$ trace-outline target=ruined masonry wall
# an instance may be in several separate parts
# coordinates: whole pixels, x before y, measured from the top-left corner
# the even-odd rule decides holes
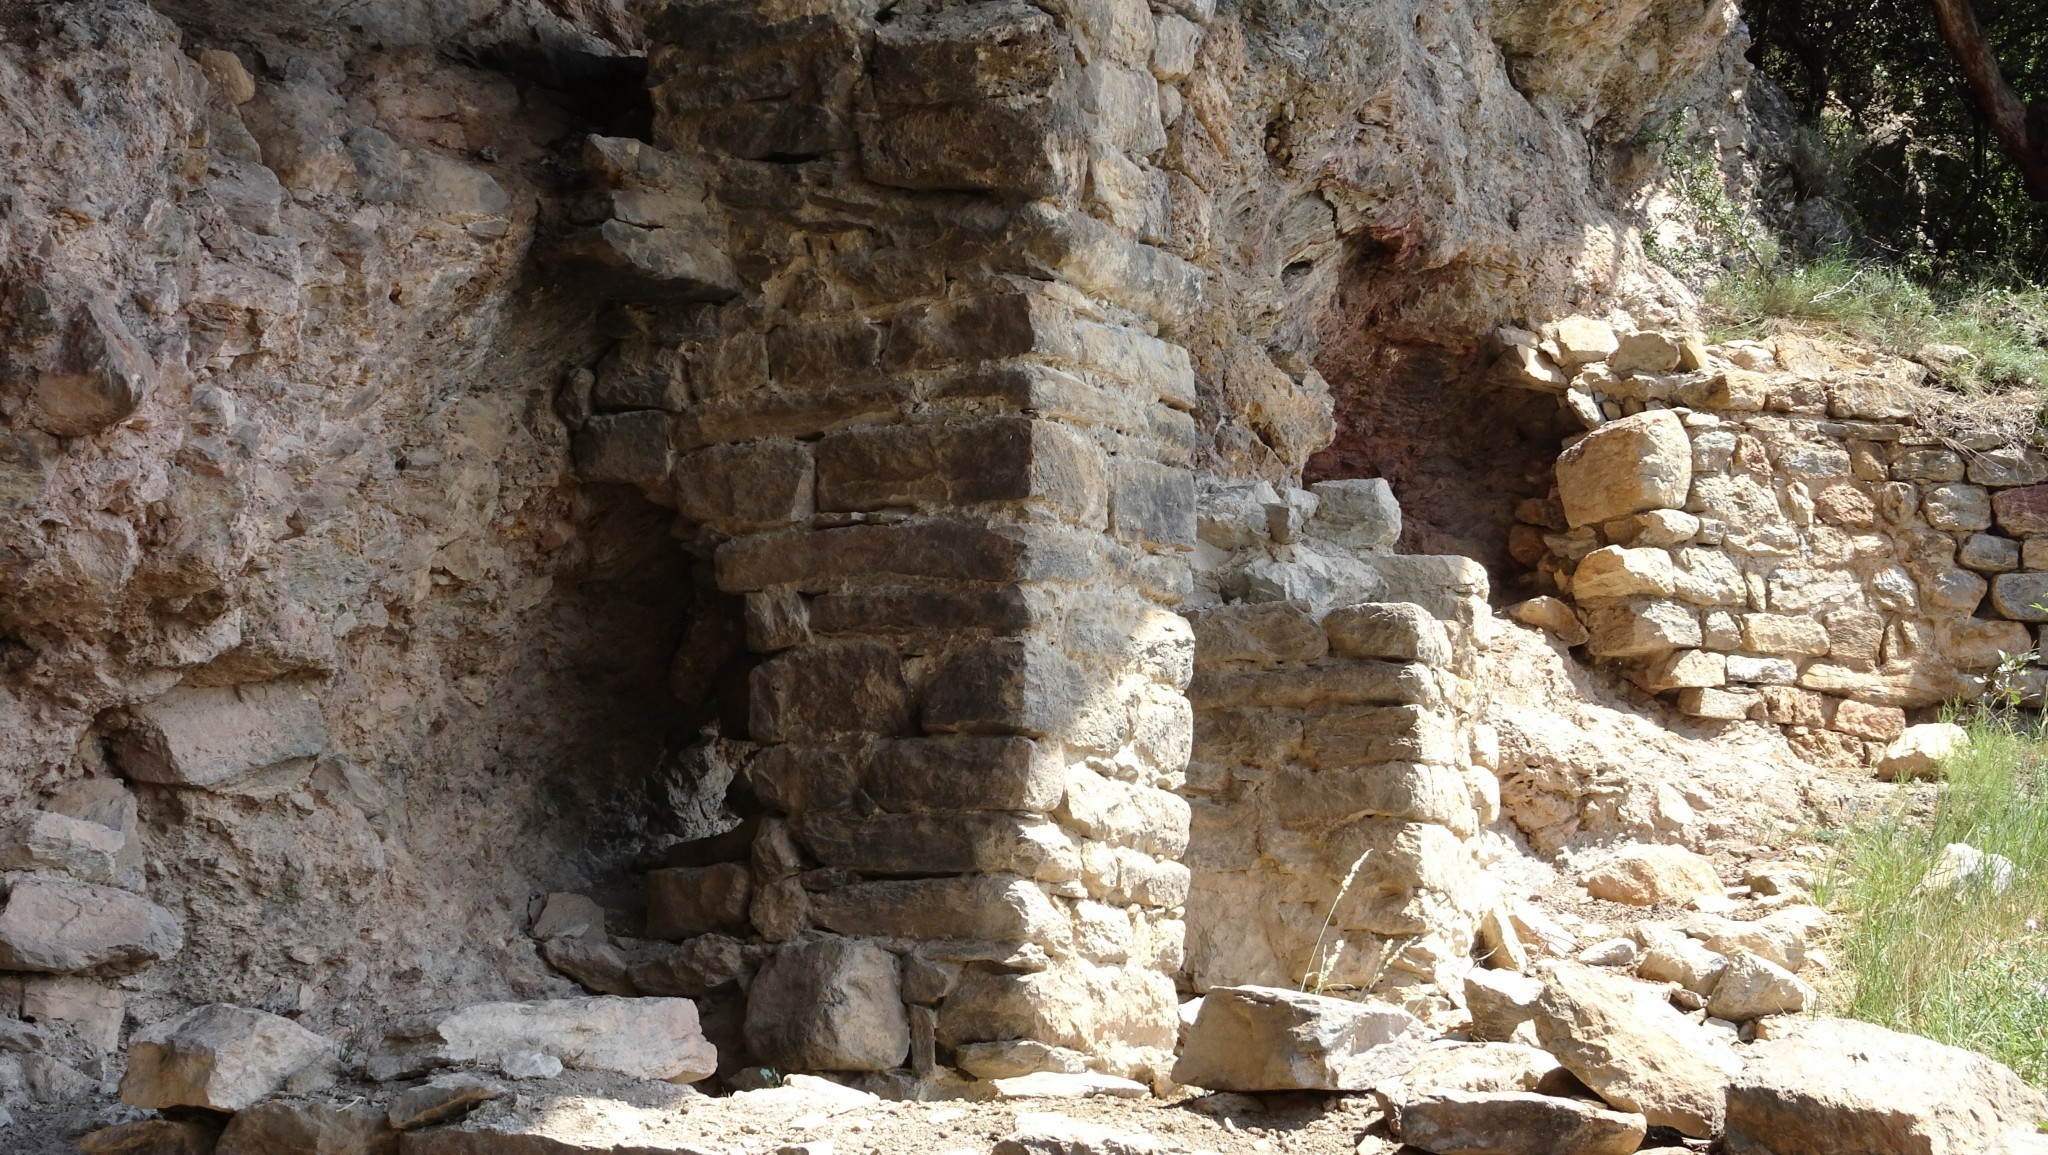
[[[1906,711],[1984,694],[2006,656],[2035,654],[2030,625],[2048,616],[2048,461],[2035,450],[1938,436],[1917,415],[1929,401],[1921,365],[1787,337],[1714,346],[1683,333],[1615,336],[1602,325],[1575,318],[1507,352],[1502,371],[1511,384],[1554,390],[1593,427],[1564,450],[1552,498],[1524,503],[1510,547],[1543,585],[1567,597],[1584,623],[1562,626],[1590,657],[1613,663],[1637,684],[1698,719],[1767,721],[1782,726],[1795,749],[1816,762],[1857,764],[1872,761],[1906,724]],[[2038,701],[2045,672],[2023,661],[2010,675],[2014,688]],[[1531,620],[1559,621],[1533,604],[1516,611]]]
[[[649,878],[649,932],[665,939],[746,931],[780,946],[749,989],[745,1039],[756,1060],[783,1070],[930,1070],[976,1044],[1022,1040],[1088,1053],[1113,1073],[1164,1073],[1175,1035],[1189,807],[1179,797],[1191,736],[1192,635],[1173,607],[1187,595],[1194,533],[1194,379],[1187,351],[1163,335],[1201,299],[1201,274],[1149,244],[1165,179],[1146,159],[1164,146],[1158,73],[1181,69],[1200,28],[1178,12],[1110,2],[1060,20],[1025,4],[991,2],[875,22],[846,14],[771,21],[750,10],[674,5],[651,23],[657,145],[593,139],[591,165],[606,177],[584,231],[553,256],[619,300],[617,349],[570,394],[584,476],[634,484],[675,507],[685,539],[714,558],[719,586],[745,597],[749,645],[764,658],[751,675],[747,780],[768,811],[747,861],[671,867]]]

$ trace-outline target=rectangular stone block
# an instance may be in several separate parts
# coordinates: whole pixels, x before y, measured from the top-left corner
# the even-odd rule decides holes
[[[998,501],[1034,501],[1081,525],[1100,525],[1106,508],[1106,486],[1102,454],[1092,441],[1058,423],[1018,417],[1001,417],[962,425],[938,423],[861,428],[830,434],[817,445],[819,508],[830,511],[872,510],[894,507],[951,508]]]
[[[803,438],[857,423],[884,423],[898,419],[912,392],[905,381],[845,381],[821,396],[762,391],[709,398],[671,419],[671,446],[680,453],[713,445],[776,437]]]
[[[1192,471],[1119,456],[1112,463],[1110,474],[1110,528],[1117,538],[1150,546],[1192,550],[1196,536],[1196,506],[1194,478]]]
[[[1042,817],[981,811],[856,814],[814,811],[790,819],[791,836],[823,865],[879,875],[926,875],[1008,872],[1055,882],[1079,877],[1080,861],[1070,841]]]
[[[749,720],[751,737],[760,742],[811,742],[858,734],[899,735],[910,729],[912,699],[904,678],[901,660],[892,648],[872,642],[824,642],[785,651],[754,669],[750,676]]]
[[[1093,380],[1105,379],[1128,386],[1179,409],[1193,409],[1195,398],[1192,364],[1186,348],[1132,329],[1085,319],[1040,292],[1016,292],[909,307],[899,312],[892,326],[886,360],[891,367],[908,370],[936,369],[969,362],[1031,357]]]
[[[1190,812],[1188,802],[1166,791],[1107,778],[1085,767],[1074,766],[1066,774],[1066,792],[1057,812],[1061,823],[1084,837],[1175,859],[1186,852],[1189,834]]]
[[[1409,602],[1363,603],[1332,610],[1322,622],[1332,650],[1347,657],[1421,662],[1430,665],[1448,665],[1452,656],[1448,635],[1443,624],[1421,606]]]
[[[746,927],[751,895],[751,874],[746,866],[736,863],[724,863],[711,866],[657,869],[646,875],[647,914],[645,931],[651,938],[674,940],[712,932],[739,930]]]
[[[1349,661],[1269,672],[1249,671],[1198,670],[1190,685],[1187,696],[1198,711],[1222,707],[1278,707],[1298,709],[1331,704],[1436,705],[1440,691],[1430,668],[1419,664]]]
[[[1822,623],[1809,618],[1781,614],[1751,613],[1741,616],[1744,649],[1761,654],[1784,655],[1826,656],[1830,645],[1827,633]]]
[[[1798,679],[1798,666],[1789,659],[1778,657],[1763,657],[1745,654],[1727,654],[1725,667],[1728,682],[1751,684],[1792,684]]]
[[[638,410],[614,414],[600,414],[590,417],[571,439],[577,475],[587,482],[659,486],[668,476],[673,465],[668,415],[658,410]]]
[[[845,581],[881,578],[950,580],[994,583],[1085,580],[1099,571],[1093,543],[1046,526],[983,526],[953,521],[931,520],[898,525],[858,525],[838,529],[754,535],[729,541],[717,550],[716,567],[720,588],[732,593],[774,585],[792,585],[804,591],[822,593]]]
[[[841,933],[928,940],[957,939],[997,942],[1028,942],[1052,947],[1072,939],[1068,918],[1037,885],[1025,879],[1004,875],[972,875],[961,877],[861,882],[818,892],[811,897],[813,917],[818,924]]]
[[[1676,689],[1697,688],[1720,686],[1728,681],[1727,660],[1723,655],[1702,650],[1687,649],[1674,652],[1666,657],[1654,660],[1639,674],[1638,683],[1652,694]]]
[[[758,797],[771,808],[787,815],[815,809],[841,809],[851,805],[861,779],[860,769],[841,751],[828,747],[781,744],[764,747],[747,763],[746,774]]]
[[[1420,606],[1431,616],[1441,621],[1469,625],[1491,613],[1487,603],[1491,584],[1485,567],[1474,559],[1456,555],[1404,554],[1367,554],[1352,559],[1360,569],[1371,573],[1377,579],[1377,589],[1368,600],[1380,603],[1408,603]]]
[[[1757,690],[1763,704],[1764,717],[1774,724],[1820,728],[1827,724],[1828,700],[1818,693],[1784,685],[1766,685]]]
[[[1004,261],[1009,268],[1045,279],[1061,281],[1145,315],[1169,328],[1200,305],[1204,276],[1198,268],[1156,247],[1139,243],[1083,212],[1060,211],[1040,201],[1018,210],[1005,241]]]
[[[933,733],[1019,734],[1032,737],[1055,735],[1075,717],[1085,688],[1079,667],[1064,654],[1034,640],[1000,639],[962,648],[941,662],[927,683],[922,714],[924,730]]]
[[[2026,626],[2016,621],[1965,618],[1947,620],[1939,623],[1936,630],[1942,654],[1962,669],[1983,670],[1994,668],[2009,656],[2028,653],[2032,646],[2032,635]],[[2048,615],[2040,615],[2031,620],[2044,620]]]
[[[183,927],[169,911],[127,891],[45,875],[19,873],[0,876],[0,887],[6,890],[5,907],[0,909],[0,970],[64,974],[103,967],[117,973],[130,973],[177,952],[184,945]]]
[[[1021,586],[1007,585],[995,588],[945,588],[915,585],[896,585],[879,587],[857,587],[820,595],[811,602],[810,629],[819,634],[911,634],[955,637],[971,631],[1000,636],[1024,633],[1041,624],[1041,613]]]
[[[780,528],[808,517],[815,509],[812,453],[808,444],[791,440],[765,440],[747,444],[717,446],[686,455],[676,462],[672,475],[672,490],[679,516],[729,534],[741,534]]]
[[[1323,630],[1302,605],[1290,601],[1219,606],[1191,611],[1186,614],[1195,635],[1195,662],[1204,666],[1240,663],[1267,665],[1310,662],[1324,656],[1329,647]]]
[[[876,745],[867,770],[866,791],[876,804],[890,811],[959,810],[1050,811],[1058,805],[1065,789],[1065,768],[1056,751],[1024,737],[960,736],[902,739]]]
[[[1699,647],[1702,639],[1697,611],[1687,605],[1666,600],[1637,599],[1626,602],[1589,608],[1583,614],[1590,636],[1586,651],[1594,657],[1642,657],[1659,655],[1674,649]]]
[[[1690,716],[1713,720],[1742,720],[1751,717],[1753,711],[1761,712],[1761,698],[1758,691],[1745,689],[1694,688],[1680,691],[1678,702],[1680,711]]]
[[[1967,466],[1969,480],[1976,484],[1995,487],[2015,487],[2036,485],[2048,480],[2048,456],[2029,448],[1999,448],[1970,454]]]
[[[1902,734],[1906,726],[1905,712],[1897,707],[1876,706],[1850,700],[1843,700],[1835,703],[1829,725],[1834,730],[1869,740],[1888,743]]]
[[[1467,835],[1477,827],[1471,793],[1462,774],[1449,765],[1397,761],[1377,764],[1327,764],[1320,770],[1296,766],[1281,770],[1271,791],[1276,819],[1284,825],[1302,829],[1323,829],[1362,817],[1371,817],[1437,824]]]
[[[1197,712],[1194,719],[1194,749],[1198,758],[1207,762],[1273,768],[1295,754],[1303,738],[1304,718],[1298,711],[1263,708],[1245,709],[1208,709]]]
[[[124,724],[112,734],[111,751],[123,775],[133,781],[219,789],[252,775],[308,760],[326,750],[327,736],[319,703],[309,689],[297,683],[275,682],[223,687],[178,686],[153,701],[129,708]]]
[[[1303,746],[1312,763],[1326,769],[1390,762],[1454,763],[1457,755],[1456,731],[1442,714],[1416,706],[1338,707],[1305,713],[1303,723]]]
[[[1991,596],[1993,607],[2003,617],[2014,621],[2033,622],[2048,621],[2048,573],[2008,573],[1993,577],[1991,584]]]

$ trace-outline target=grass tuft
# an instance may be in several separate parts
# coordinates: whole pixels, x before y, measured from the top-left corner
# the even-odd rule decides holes
[[[1901,806],[1880,819],[1845,832],[1839,870],[1823,894],[1850,915],[1842,946],[1849,980],[1841,994],[1843,1014],[1991,1055],[2037,1086],[2048,1088],[2048,876],[2048,735],[2038,726],[2022,730],[2008,714],[1984,712],[1969,721],[1973,743],[1950,762],[1931,818],[1914,818]],[[1959,842],[2005,857],[2018,868],[2004,894],[1978,882],[1955,892],[1920,892],[1920,883],[1946,844]]]

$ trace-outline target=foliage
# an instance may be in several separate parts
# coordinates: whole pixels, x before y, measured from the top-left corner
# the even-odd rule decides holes
[[[1827,196],[1848,212],[1853,226],[1874,250],[1924,278],[1993,268],[2033,279],[2048,278],[2048,205],[2029,200],[2017,172],[1972,106],[1962,77],[1924,0],[1743,0],[1754,39],[1750,58],[1790,95],[1806,128],[1795,145],[1794,179],[1801,196]],[[2037,0],[1975,0],[1976,9],[2009,83],[2023,98],[2048,99],[2048,27]]]
[[[1910,356],[1928,343],[1959,345],[1970,354],[1943,376],[1948,384],[1968,391],[2018,388],[2038,391],[2048,379],[2048,290],[2035,287],[2009,288],[1990,281],[1967,282],[1941,291],[1931,290],[1892,266],[1873,261],[1857,261],[1837,255],[1805,263],[1763,264],[1724,276],[1707,293],[1707,306],[1719,329],[1717,336],[1758,337],[1787,325],[1835,336],[1901,356]]]
[[[2015,710],[1984,708],[1969,719],[1972,744],[1950,762],[1931,818],[1915,818],[1903,804],[1875,821],[1851,828],[1842,840],[1839,872],[1824,893],[1849,913],[1849,923],[1842,945],[1848,981],[1839,995],[1843,1014],[1987,1053],[2039,1086],[2048,1087],[2048,914],[2048,734],[2039,722],[2023,723]],[[1922,881],[1946,844],[1961,842],[2014,863],[2010,884],[2000,893],[1987,871],[1958,888],[1923,888]]]
[[[1767,265],[1776,259],[1778,247],[1756,220],[1729,195],[1713,137],[1698,131],[1687,109],[1679,111],[1660,123],[1651,121],[1638,134],[1634,144],[1655,158],[1669,178],[1666,187],[1680,205],[1684,224],[1695,238],[1687,245],[1666,244],[1654,228],[1642,233],[1646,254],[1674,273],[1688,279],[1698,269],[1717,268],[1732,254],[1741,254],[1750,266]]]

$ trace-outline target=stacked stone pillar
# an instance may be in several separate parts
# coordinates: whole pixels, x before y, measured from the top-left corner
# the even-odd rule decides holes
[[[781,946],[750,989],[746,1036],[757,1060],[785,1069],[876,1070],[1000,1056],[1011,1067],[1070,1050],[1115,1073],[1163,1072],[1174,1038],[1189,809],[1178,796],[1191,740],[1192,635],[1173,609],[1186,594],[1195,528],[1193,370],[1173,327],[1200,302],[1200,272],[1142,241],[1163,217],[1165,183],[1147,159],[1165,145],[1150,58],[1157,23],[1186,20],[1125,1],[1062,19],[1022,4],[984,3],[892,18],[676,4],[652,20],[656,142],[593,141],[601,214],[564,251],[623,302],[618,349],[595,371],[576,452],[587,477],[634,483],[677,509],[685,534],[714,558],[718,586],[745,599],[749,646],[761,656],[748,685],[752,791],[769,809],[747,863],[662,871],[652,888],[665,934],[751,933]]]

